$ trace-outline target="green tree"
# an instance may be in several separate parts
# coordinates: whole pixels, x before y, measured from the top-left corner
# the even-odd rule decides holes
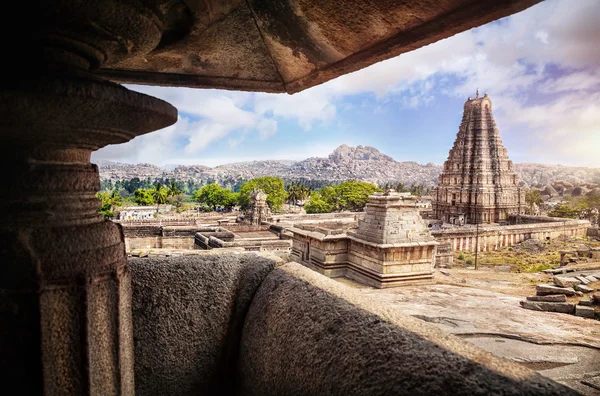
[[[373,184],[365,182],[353,181],[349,181],[339,184],[335,189],[339,198],[338,203],[339,210],[361,211],[368,201],[368,197],[375,192],[381,192],[382,190]]]
[[[180,190],[178,183],[174,182],[170,183],[167,189],[167,196],[170,197],[180,195],[182,194],[181,188]]]
[[[244,210],[250,206],[250,195],[253,190],[257,188],[262,190],[267,196],[266,201],[272,211],[276,212],[280,210],[286,199],[287,195],[284,187],[284,183],[281,178],[269,176],[264,176],[266,177],[255,178],[243,184],[240,189],[239,196],[239,204]]]
[[[316,192],[311,194],[310,200],[304,207],[305,211],[310,214],[313,213],[328,213],[332,211],[332,206],[325,201],[319,193]]]
[[[122,198],[114,189],[113,191],[105,191],[97,193],[96,196],[101,202],[101,205],[98,212],[108,219],[114,217],[114,208],[120,206],[122,202]]]
[[[168,189],[159,182],[157,182],[154,187],[155,188],[151,190],[151,193],[155,203],[160,206],[161,204],[165,204],[167,203],[168,193]]]
[[[223,207],[230,208],[236,205],[238,200],[238,194],[233,192],[230,190],[222,187],[216,183],[212,183],[205,186],[195,192],[194,193],[194,199],[201,204],[207,205],[215,211],[219,206]]]
[[[551,217],[571,218],[574,219],[580,218],[582,212],[588,208],[587,204],[574,204],[569,202],[567,203],[563,203],[556,206],[547,214]]]
[[[528,206],[533,207],[534,204],[539,206],[544,203],[540,191],[536,189],[531,189],[526,192],[525,196],[525,200]]]
[[[134,191],[134,202],[139,205],[144,206],[149,206],[154,204],[155,203],[153,195],[153,190],[140,188]]]

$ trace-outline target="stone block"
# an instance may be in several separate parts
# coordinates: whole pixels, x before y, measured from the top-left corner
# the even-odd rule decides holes
[[[506,272],[511,272],[511,267],[509,266],[495,266],[494,269],[495,271]]]
[[[584,306],[592,306],[592,303],[593,305],[592,299],[581,299],[578,304]]]
[[[577,292],[578,291],[585,293],[589,293],[594,292],[594,289],[591,288],[587,286],[580,284],[582,285],[575,285],[574,288]]]
[[[575,276],[575,278],[579,280],[582,284],[586,285],[591,282],[587,277],[583,276]]]
[[[577,294],[573,288],[566,288],[560,287],[553,285],[541,284],[536,286],[536,294],[539,296],[558,294],[563,294],[569,296],[573,296]]]
[[[598,278],[595,276],[587,276],[586,279],[587,279],[591,282],[596,282],[600,281],[600,278]]]
[[[595,302],[593,303],[600,304],[600,293],[594,293],[592,296],[592,300]]]
[[[578,316],[587,318],[591,318],[593,319],[595,315],[595,311],[593,307],[589,306],[578,305],[576,306],[575,307],[575,315]]]
[[[528,302],[529,301],[554,302],[566,302],[566,296],[563,294],[558,294],[556,295],[535,296],[531,296],[527,297]]]
[[[523,308],[538,311],[554,312],[563,313],[573,314],[575,309],[575,304],[571,303],[549,302],[541,302],[529,301],[521,301],[520,303]]]
[[[553,278],[553,282],[557,285],[563,287],[573,287],[573,286],[581,284],[582,282],[577,279],[573,277],[555,276]]]

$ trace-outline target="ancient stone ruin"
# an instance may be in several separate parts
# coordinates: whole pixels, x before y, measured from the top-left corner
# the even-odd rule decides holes
[[[455,142],[443,167],[438,186],[433,193],[433,217],[456,225],[483,223],[505,223],[509,214],[523,214],[525,209],[525,192],[519,185],[519,180],[500,138],[498,129],[492,114],[492,101],[486,93],[482,98],[469,99],[465,102],[463,117]]]
[[[582,267],[567,267],[544,271],[553,275],[553,284],[540,284],[536,286],[536,295],[528,297],[523,301],[521,301],[521,306],[526,309],[570,314],[582,317],[600,320],[600,292],[597,291],[600,287],[600,268],[596,265],[588,268]]]
[[[417,198],[408,193],[398,193],[389,191],[385,193],[376,193],[370,197],[363,217],[358,219],[358,226],[354,230],[337,228],[293,226],[287,230],[292,234],[292,257],[300,263],[330,277],[345,276],[365,284],[381,288],[409,284],[423,284],[432,282],[435,250],[437,244],[420,215]]]
[[[98,215],[99,168],[90,163],[91,152],[175,124],[178,110],[164,101],[128,89],[114,82],[138,83],[293,93],[535,5],[539,0],[452,0],[436,3],[418,0],[413,2],[367,1],[217,1],[49,0],[41,4],[14,1],[5,14],[11,23],[1,24],[7,58],[3,66],[0,102],[0,163],[7,171],[0,202],[0,377],[4,389],[30,395],[191,395],[199,393],[229,395],[326,394],[415,394],[520,394],[572,394],[569,389],[505,359],[497,358],[422,321],[391,312],[296,263],[281,264],[253,253],[127,260],[122,227]],[[409,249],[420,253],[420,263],[425,259],[423,246]]]
[[[268,220],[271,216],[271,212],[269,207],[266,202],[267,196],[261,189],[254,189],[250,195],[250,208],[246,212],[244,216],[244,222],[248,223],[252,225],[258,226],[262,224]]]

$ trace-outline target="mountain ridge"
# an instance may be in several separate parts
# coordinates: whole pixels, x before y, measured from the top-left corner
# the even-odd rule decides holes
[[[400,182],[406,185],[420,184],[429,187],[435,186],[442,167],[433,163],[421,164],[415,161],[398,161],[370,146],[358,146],[354,147],[342,144],[326,157],[310,157],[300,161],[282,160],[260,160],[226,164],[213,167],[201,165],[171,165],[167,168],[145,163],[139,164],[128,164],[104,160],[96,161],[99,167],[101,180],[125,180],[137,177],[141,179],[153,179],[166,178],[184,181],[191,180],[195,182],[216,182],[226,186],[230,186],[240,181],[263,176],[277,176],[287,180],[318,180],[336,183],[351,179],[365,181],[380,185],[390,182]],[[528,163],[514,164],[522,185],[529,186],[543,186],[559,180],[575,184],[590,183],[600,183],[600,168],[572,167],[568,166]]]

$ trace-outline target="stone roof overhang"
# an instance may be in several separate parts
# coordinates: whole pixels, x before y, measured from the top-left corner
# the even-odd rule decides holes
[[[227,89],[281,93],[295,93],[378,62],[416,49],[464,31],[523,10],[542,0],[417,0],[411,1],[371,0],[185,0],[184,1],[158,2],[161,7],[166,8],[161,40],[157,48],[147,54],[105,66],[96,73],[117,82],[153,85]]]

